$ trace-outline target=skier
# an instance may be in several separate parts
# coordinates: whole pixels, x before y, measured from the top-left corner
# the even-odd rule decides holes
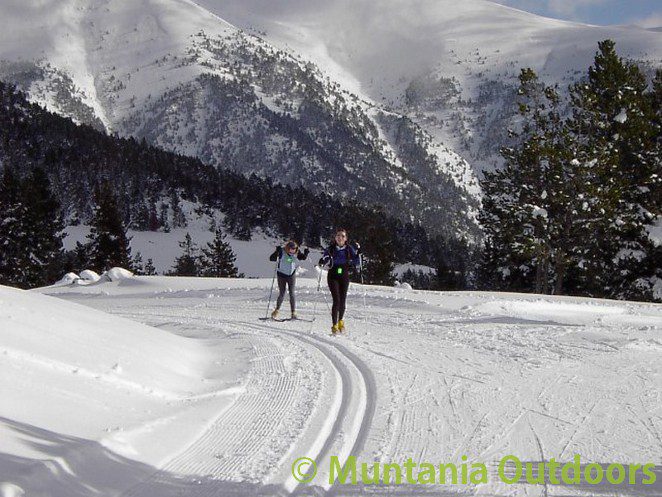
[[[332,334],[344,331],[345,327],[343,319],[346,305],[346,300],[349,284],[349,272],[351,267],[355,267],[360,264],[360,245],[356,243],[356,248],[347,243],[347,233],[345,229],[339,228],[335,234],[334,239],[328,248],[324,251],[323,255],[318,264],[321,268],[328,264],[330,268],[327,275],[327,282],[333,299],[332,314]]]
[[[277,276],[279,292],[275,309],[271,315],[272,319],[276,319],[285,296],[286,286],[289,290],[289,294],[291,310],[291,318],[297,320],[295,291],[296,271],[299,265],[297,261],[303,261],[308,257],[309,249],[307,248],[301,253],[297,244],[294,240],[290,240],[283,246],[277,246],[276,249],[269,259],[273,262],[277,262],[276,272]]]

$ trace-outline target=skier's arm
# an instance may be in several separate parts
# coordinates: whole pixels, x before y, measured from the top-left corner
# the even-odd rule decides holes
[[[273,262],[277,261],[280,257],[282,253],[282,247],[278,246],[274,252],[270,255],[269,260]]]
[[[309,254],[310,251],[307,247],[303,252],[304,253],[300,252],[297,254],[297,258],[300,260],[306,260]]]
[[[361,255],[360,245],[357,243],[355,248],[350,245],[348,245],[348,246],[350,253],[351,259],[351,263],[355,266],[359,266],[360,264],[360,253]]]
[[[318,263],[319,266],[323,266],[329,264],[331,260],[330,253],[329,255],[329,250],[328,248],[324,250],[323,254]]]

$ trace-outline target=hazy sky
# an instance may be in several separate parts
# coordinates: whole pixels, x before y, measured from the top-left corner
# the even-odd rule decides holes
[[[600,25],[613,24],[637,24],[647,27],[657,27],[662,26],[662,0],[493,0],[499,3],[545,16]]]

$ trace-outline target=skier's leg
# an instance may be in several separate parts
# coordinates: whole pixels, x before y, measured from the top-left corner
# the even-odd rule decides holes
[[[346,299],[348,291],[349,283],[349,276],[347,275],[340,280],[339,281],[339,320],[343,320],[344,315],[346,306]]]
[[[280,309],[281,306],[284,299],[285,292],[286,290],[287,278],[283,276],[279,273],[277,276],[278,283],[279,293],[276,304],[276,310]]]
[[[288,282],[289,296],[292,315],[295,315],[296,308],[296,304],[295,287],[296,276],[294,274],[289,277]]]
[[[339,305],[340,295],[339,280],[329,277],[327,281],[333,299],[332,312],[332,321],[335,326],[338,321]]]

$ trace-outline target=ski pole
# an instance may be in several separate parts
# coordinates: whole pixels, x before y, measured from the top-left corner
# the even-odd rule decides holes
[[[317,292],[319,292],[321,288],[322,271],[322,267],[320,265],[319,270],[319,274],[318,281]]]
[[[360,252],[359,257],[360,269],[361,283],[363,287],[363,296],[364,308],[366,308],[366,291],[364,282],[363,269],[362,259],[362,255]]]
[[[313,325],[316,320],[316,317],[317,299],[315,299],[313,307],[312,317],[311,324],[309,329],[309,333],[312,332]],[[317,289],[318,294],[321,288],[322,270],[318,265],[319,273]]]
[[[272,297],[273,289],[280,257],[277,257],[274,270],[269,297],[268,304],[266,310],[265,316],[265,320],[268,319],[270,304]]]

